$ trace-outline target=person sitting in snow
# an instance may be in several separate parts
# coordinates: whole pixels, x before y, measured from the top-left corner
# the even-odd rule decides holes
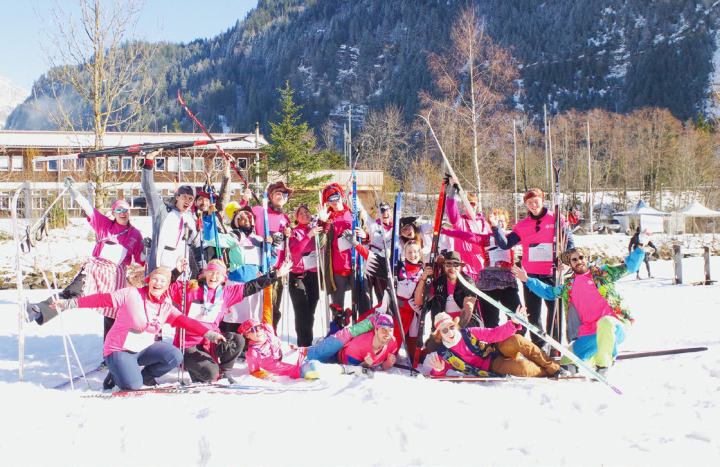
[[[489,376],[489,372],[499,375],[508,375],[530,377],[559,376],[566,372],[537,346],[516,332],[522,328],[519,322],[513,319],[507,321],[504,325],[493,328],[460,328],[457,319],[442,311],[435,318],[435,339],[441,341],[438,351],[427,356],[426,362],[432,368],[431,376],[444,376],[451,368],[472,376]],[[527,312],[523,306],[519,306],[516,312],[521,318],[527,319]]]
[[[338,365],[323,363],[333,360],[338,352],[354,337],[372,330],[374,326],[370,320],[364,320],[352,326],[344,328],[335,334],[327,337],[314,346],[294,348],[284,345],[276,335],[271,325],[267,323],[261,323],[252,318],[245,321],[240,327],[240,331],[248,341],[248,348],[246,356],[249,373],[257,378],[274,381],[276,376],[288,376],[295,379],[301,378],[316,379],[324,375],[357,373],[351,366]]]
[[[540,297],[549,300],[562,295],[567,321],[568,340],[574,341],[570,348],[580,358],[590,364],[594,364],[598,373],[605,377],[617,354],[617,346],[625,340],[625,328],[633,321],[628,310],[622,306],[622,300],[615,288],[615,283],[623,276],[637,272],[645,256],[644,248],[637,248],[626,257],[624,263],[614,266],[589,266],[589,253],[581,248],[571,248],[563,253],[562,258],[564,264],[569,265],[573,274],[566,278],[562,286],[554,287],[529,276],[523,268],[513,267],[513,273],[534,293]],[[577,367],[564,357],[561,362],[572,373],[577,371]],[[643,246],[647,244],[647,235],[642,235],[640,242]]]
[[[357,365],[370,368],[379,368],[386,370],[392,367],[396,361],[396,356],[399,346],[394,336],[394,323],[393,318],[386,314],[377,314],[373,320],[374,322],[374,331],[361,334],[349,340],[338,353],[338,359],[342,364]]]
[[[129,287],[110,293],[92,295],[75,298],[58,300],[55,305],[59,311],[75,308],[113,307],[117,309],[117,317],[107,336],[104,344],[103,355],[115,383],[122,390],[138,390],[143,385],[157,385],[156,379],[182,364],[184,354],[177,347],[156,338],[165,323],[182,328],[213,343],[225,342],[225,338],[217,332],[208,329],[204,323],[183,315],[173,304],[166,293],[170,284],[171,271],[165,268],[156,268],[145,279],[147,285],[141,288]]]

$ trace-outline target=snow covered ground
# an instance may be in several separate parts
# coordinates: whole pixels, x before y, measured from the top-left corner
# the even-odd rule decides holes
[[[17,291],[0,290],[0,411],[4,419],[0,432],[0,451],[5,465],[481,465],[717,465],[720,461],[720,286],[671,286],[672,264],[667,261],[652,262],[654,280],[623,279],[619,286],[637,320],[621,350],[635,351],[692,346],[708,346],[706,352],[619,361],[610,371],[610,381],[625,393],[617,396],[604,385],[586,380],[553,381],[544,379],[459,384],[406,376],[400,369],[371,378],[343,375],[321,382],[289,381],[268,384],[289,390],[231,395],[192,394],[184,395],[146,394],[141,397],[87,398],[99,392],[104,373],[90,378],[91,392],[79,382],[75,391],[51,389],[68,378],[61,333],[67,328],[86,371],[101,361],[102,317],[89,310],[74,310],[42,327],[32,324],[25,327],[25,382],[18,382],[17,345]],[[613,236],[583,237],[579,243],[621,251],[627,236],[606,244]],[[687,283],[702,279],[702,259],[687,258],[684,267]],[[239,382],[257,386],[263,383],[248,375],[244,363],[238,363],[233,371]],[[63,256],[88,254],[82,238],[62,249]],[[48,290],[27,291],[31,300],[47,297]],[[0,243],[0,254],[8,259],[9,242]],[[720,275],[720,258],[713,257],[712,269]],[[175,382],[178,373],[172,372],[160,382]],[[169,327],[164,334],[170,340],[173,332]]]

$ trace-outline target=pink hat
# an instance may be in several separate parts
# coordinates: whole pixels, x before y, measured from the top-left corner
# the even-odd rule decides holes
[[[257,319],[251,318],[242,323],[238,330],[241,334],[245,335],[253,328],[261,324]]]
[[[118,199],[112,204],[111,209],[113,211],[118,208],[124,208],[129,210],[132,207],[123,199]]]

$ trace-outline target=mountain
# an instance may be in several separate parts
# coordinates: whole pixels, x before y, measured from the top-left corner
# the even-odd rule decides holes
[[[27,90],[16,85],[6,78],[0,77],[0,130],[4,128],[7,118],[16,107],[25,101],[29,94]]]
[[[234,27],[216,37],[181,45],[160,43],[155,61],[148,71],[155,81],[157,93],[146,111],[147,129],[157,130],[165,126],[191,130],[193,125],[174,99],[180,88],[189,104],[209,128],[248,132],[258,120],[264,133],[269,131],[268,121],[276,118],[278,90],[289,80],[303,108],[303,116],[315,129],[331,118],[340,130],[351,110],[355,129],[368,109],[380,109],[392,103],[400,107],[409,121],[419,111],[418,92],[433,89],[433,79],[428,69],[427,52],[442,52],[449,44],[450,26],[468,0],[260,0],[256,9]],[[475,1],[492,39],[512,51],[521,71],[519,106],[537,117],[548,104],[550,113],[598,108],[625,113],[647,106],[668,108],[678,119],[694,118],[705,107],[713,71],[713,60],[720,37],[719,1],[575,0],[548,0],[541,2],[494,0]],[[49,123],[33,114],[31,98],[9,118],[8,128],[47,128]],[[34,84],[39,95],[49,90],[46,77]]]

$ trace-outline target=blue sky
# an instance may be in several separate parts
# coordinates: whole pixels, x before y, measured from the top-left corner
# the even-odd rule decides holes
[[[213,37],[235,25],[236,21],[244,19],[248,11],[257,5],[258,0],[146,0],[142,15],[139,20],[139,29],[144,31],[145,39],[152,41],[189,42],[198,38]],[[56,0],[0,0],[0,15],[3,24],[0,30],[0,75],[29,91],[33,83],[48,67],[40,42],[47,41],[42,30],[43,24],[37,12],[45,16]],[[75,5],[79,0],[57,0],[62,3]]]

